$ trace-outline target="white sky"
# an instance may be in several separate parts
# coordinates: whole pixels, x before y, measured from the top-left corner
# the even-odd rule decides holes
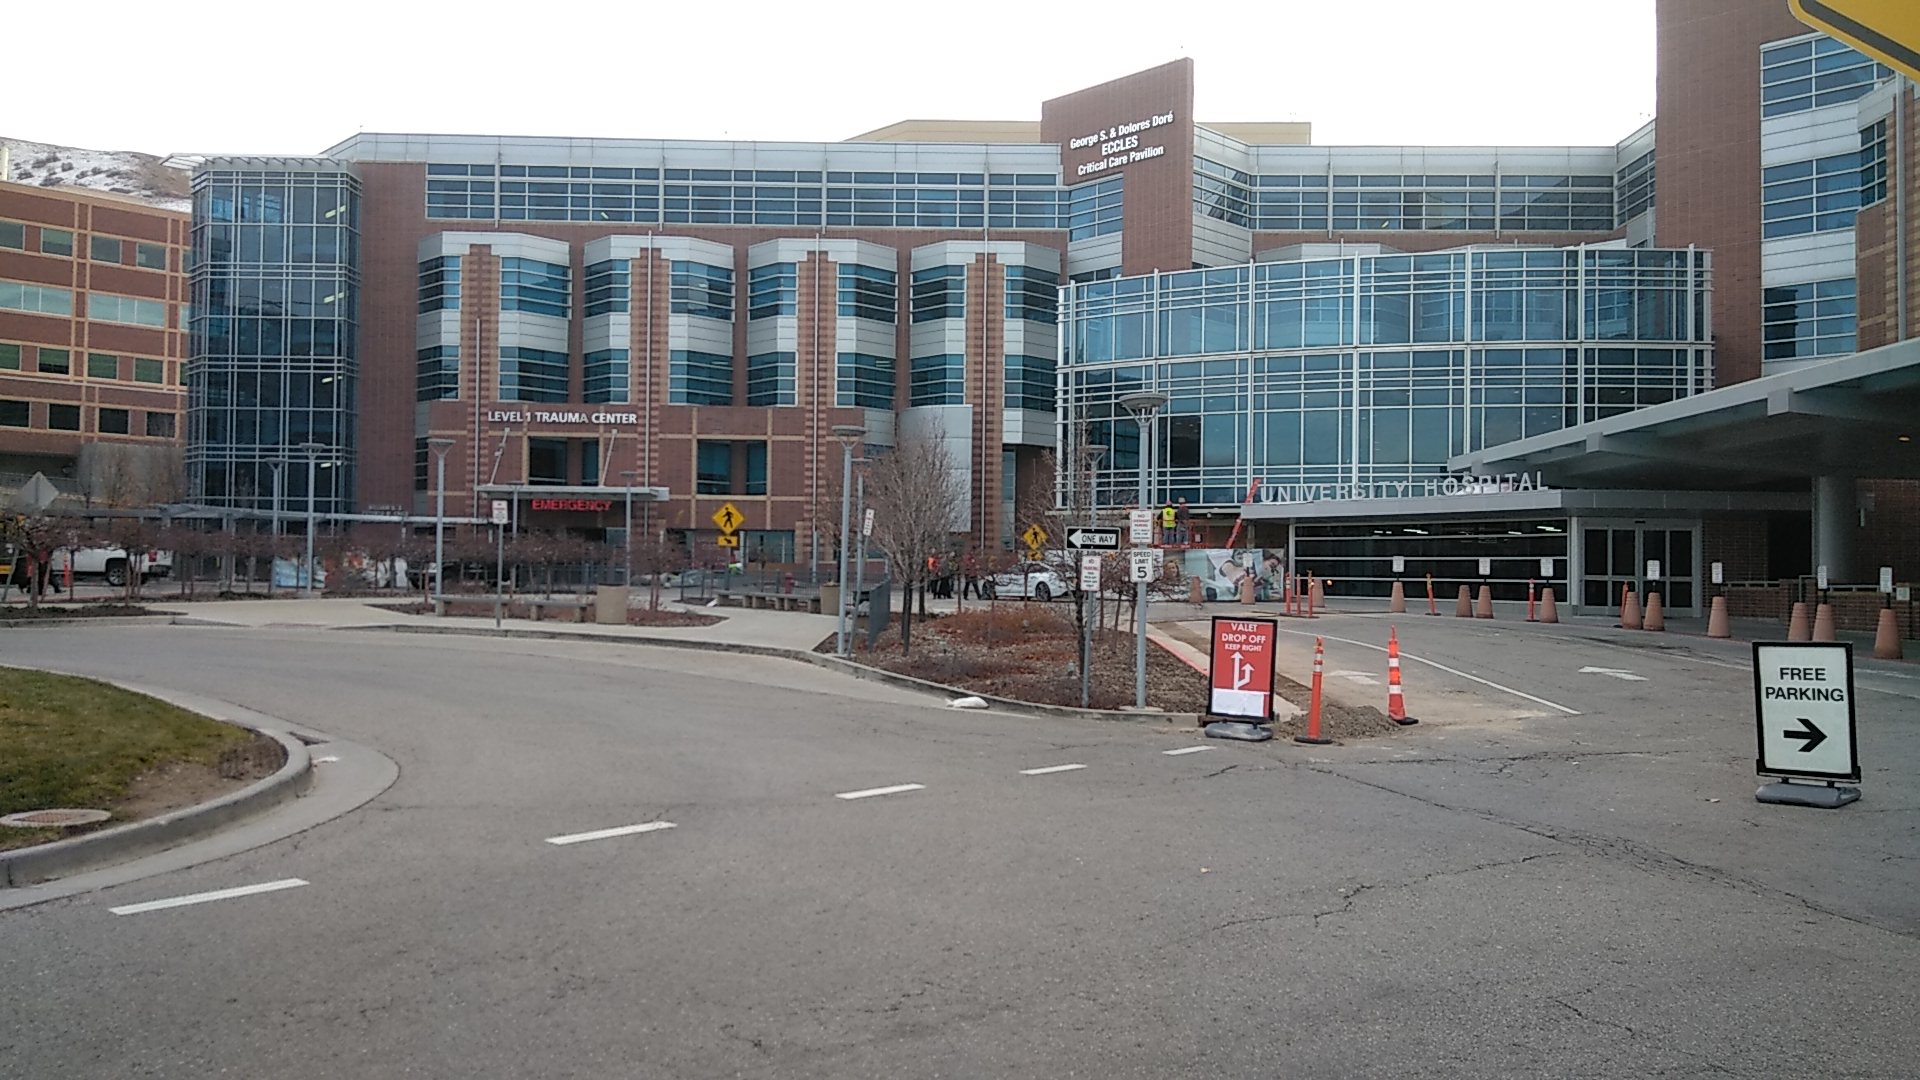
[[[0,135],[98,149],[180,152],[313,154],[358,131],[835,141],[903,118],[1038,119],[1040,101],[1186,55],[1196,61],[1197,120],[1310,120],[1315,144],[1614,144],[1652,116],[1655,90],[1654,0],[1585,4],[1551,0],[1205,0],[980,0],[775,3],[762,0],[663,2],[336,0],[318,4],[97,0],[81,9],[51,0],[9,0],[6,17],[8,95],[0,103]]]

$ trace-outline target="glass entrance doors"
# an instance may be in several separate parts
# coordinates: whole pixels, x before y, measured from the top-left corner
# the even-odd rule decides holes
[[[1631,523],[1582,522],[1582,606],[1585,611],[1619,613],[1624,589],[1630,586],[1643,601],[1649,591],[1659,591],[1665,612],[1678,615],[1697,615],[1699,599],[1696,553],[1698,529],[1693,523]]]

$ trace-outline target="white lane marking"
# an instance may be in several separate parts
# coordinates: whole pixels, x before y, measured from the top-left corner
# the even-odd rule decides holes
[[[1423,664],[1455,676],[1553,709],[1570,716],[1582,715],[1579,711],[1471,674],[1425,658],[1414,655],[1402,648],[1401,659]],[[1279,628],[1280,632],[1305,637],[1319,637],[1385,653],[1386,648],[1369,643],[1322,634]]]
[[[837,793],[835,797],[844,800],[851,800],[919,790],[923,789],[925,785],[913,783],[842,793]]]
[[[639,824],[545,838],[547,843],[558,846],[675,828],[675,823],[664,821],[654,821]]]
[[[297,877],[265,883],[188,895],[166,899],[113,907],[108,910],[115,915],[127,915],[247,896],[306,886],[308,882]]]
[[[1627,670],[1592,666],[1586,666],[1579,669],[1579,673],[1585,674],[1590,673],[1604,674],[1625,681],[1649,681],[1647,677],[1639,675]]]
[[[1163,751],[1162,753],[1167,756],[1176,756],[1212,750],[1215,748],[1208,746],[1191,746]]]
[[[1031,776],[1065,772],[1085,769],[1087,765],[1075,763],[1021,770],[1020,774]]]
[[[1376,686],[1380,684],[1379,680],[1368,673],[1350,670],[1337,670],[1329,673],[1334,676],[1343,678],[1360,685]]]

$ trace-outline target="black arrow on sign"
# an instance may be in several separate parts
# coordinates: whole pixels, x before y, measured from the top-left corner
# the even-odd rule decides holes
[[[1797,722],[1804,726],[1805,730],[1794,731],[1790,730],[1782,732],[1783,738],[1803,740],[1805,744],[1799,748],[1799,752],[1811,752],[1829,737],[1816,725],[1808,718],[1798,718]]]

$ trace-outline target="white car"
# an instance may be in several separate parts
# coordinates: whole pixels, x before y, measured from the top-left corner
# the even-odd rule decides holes
[[[129,558],[125,550],[112,547],[58,548],[51,561],[51,573],[58,575],[66,574],[70,564],[73,577],[103,576],[110,586],[119,587],[127,582]],[[143,580],[170,576],[174,556],[168,551],[150,550],[136,554],[134,561]]]
[[[1072,584],[1054,569],[1041,562],[1028,562],[1009,570],[985,578],[983,584],[988,588],[990,597],[1002,599],[1022,599],[1029,598],[1043,602],[1071,594]]]

